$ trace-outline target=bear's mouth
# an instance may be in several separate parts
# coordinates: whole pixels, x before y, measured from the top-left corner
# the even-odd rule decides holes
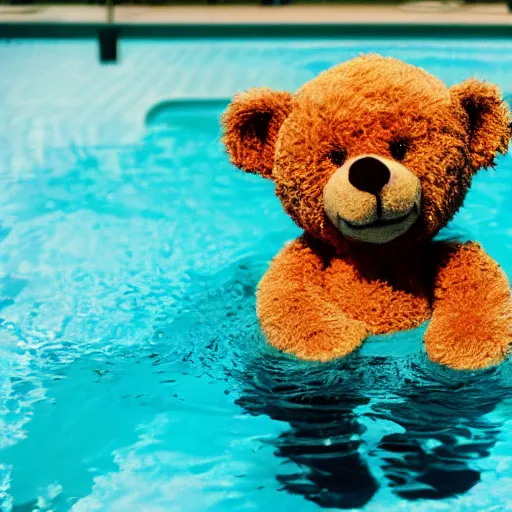
[[[402,235],[409,230],[419,217],[419,208],[417,204],[414,204],[407,213],[391,219],[380,219],[364,224],[354,224],[344,219],[337,213],[337,226],[341,233],[348,238],[364,242],[379,244],[386,243]]]
[[[354,224],[344,219],[338,214],[338,226],[343,222],[350,228],[354,230],[359,230],[371,228],[376,228],[390,226],[398,224],[404,221],[414,214],[418,213],[416,205],[412,205],[414,206],[406,213],[392,219],[378,219],[370,223],[364,224]]]

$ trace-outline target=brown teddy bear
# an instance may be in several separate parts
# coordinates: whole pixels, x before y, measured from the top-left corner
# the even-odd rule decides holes
[[[510,112],[496,86],[471,79],[449,88],[423,70],[394,59],[369,54],[331,68],[300,88],[296,94],[257,88],[235,96],[223,117],[224,141],[233,165],[272,180],[285,210],[305,233],[278,254],[260,283],[257,298],[258,315],[264,333],[271,345],[305,359],[325,361],[352,353],[367,336],[414,328],[431,319],[424,338],[429,359],[456,369],[479,369],[500,363],[507,355],[512,343],[512,301],[507,276],[477,243],[442,243],[431,240],[459,209],[475,174],[482,167],[492,166],[497,153],[506,153],[511,134]]]

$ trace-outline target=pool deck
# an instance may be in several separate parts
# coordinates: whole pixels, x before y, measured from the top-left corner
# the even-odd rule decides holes
[[[0,37],[15,37],[16,32],[22,35],[45,35],[45,30],[55,30],[47,36],[56,36],[63,27],[74,28],[76,37],[86,33],[88,28],[117,28],[122,35],[167,35],[196,37],[203,30],[207,36],[222,35],[223,30],[229,31],[232,36],[243,36],[246,29],[258,27],[264,36],[263,27],[270,28],[274,36],[282,29],[284,35],[288,35],[292,27],[298,30],[316,27],[319,36],[325,30],[341,29],[345,32],[366,27],[366,30],[392,28],[391,32],[424,29],[471,31],[484,31],[490,35],[498,33],[512,37],[512,15],[505,4],[477,4],[465,5],[454,2],[413,2],[400,5],[292,5],[280,6],[228,5],[190,6],[117,6],[109,13],[104,6],[0,6]],[[248,30],[247,35],[257,35],[254,31]]]

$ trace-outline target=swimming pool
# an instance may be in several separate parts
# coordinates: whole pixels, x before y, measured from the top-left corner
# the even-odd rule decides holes
[[[421,351],[422,329],[370,341],[358,355],[325,365],[298,362],[267,347],[259,334],[254,308],[254,288],[272,256],[299,231],[281,210],[270,183],[233,170],[219,141],[218,117],[232,93],[257,85],[293,90],[323,69],[362,52],[380,52],[420,65],[451,84],[473,75],[498,83],[510,98],[512,83],[512,43],[500,40],[287,40],[123,42],[119,66],[102,67],[97,63],[95,42],[15,41],[0,44],[0,175],[2,179],[0,218],[0,504],[4,511],[175,511],[280,510],[313,511],[323,507],[370,510],[512,510],[512,379],[510,362],[487,372],[458,374],[429,363]],[[496,170],[477,176],[464,208],[443,235],[477,239],[512,278],[512,157],[502,157]]]

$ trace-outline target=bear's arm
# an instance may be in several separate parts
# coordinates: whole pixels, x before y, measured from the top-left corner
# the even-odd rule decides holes
[[[304,238],[299,238],[282,250],[273,261],[259,284],[257,295],[257,309],[262,329],[270,344],[281,350],[292,353],[303,359],[324,361],[347,355],[360,345],[369,332],[363,323],[350,319],[343,314],[328,295],[323,285],[323,261],[320,255],[312,249]]]
[[[432,360],[456,369],[474,370],[495,365],[504,360],[512,347],[512,304],[509,284],[506,276],[497,263],[476,243],[459,244],[444,247],[439,256],[435,281],[433,311],[432,319],[425,335],[425,345],[428,356]]]

